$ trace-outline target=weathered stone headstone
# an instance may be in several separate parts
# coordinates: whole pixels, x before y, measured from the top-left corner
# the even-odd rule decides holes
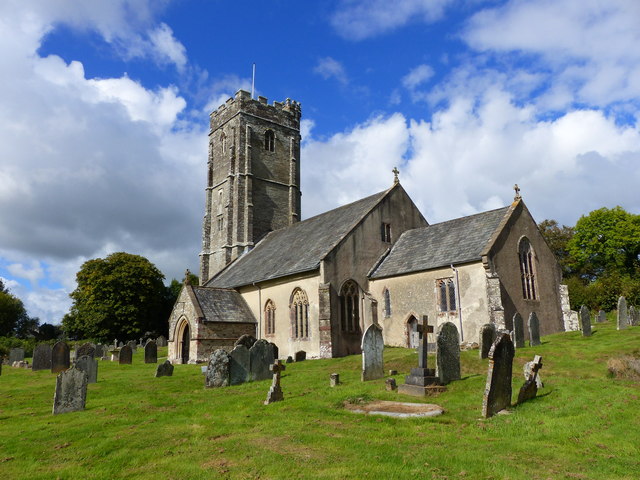
[[[247,334],[243,334],[243,335],[239,337],[237,341],[235,342],[234,347],[238,345],[243,345],[248,349],[249,349],[255,344],[256,340],[252,335]]]
[[[155,377],[170,376],[172,376],[174,368],[174,367],[169,360],[165,360],[165,362],[159,365],[158,366],[156,372]]]
[[[598,323],[606,322],[606,314],[603,310],[599,310],[597,320]]]
[[[238,385],[250,381],[251,377],[250,374],[250,351],[245,345],[239,344],[230,352],[229,369],[230,385]]]
[[[306,360],[306,352],[304,351],[299,351],[295,353],[295,361],[298,362]]]
[[[211,388],[214,387],[221,387],[229,385],[229,356],[225,350],[221,349],[217,349],[211,354],[205,376],[205,387]]]
[[[439,378],[441,383],[445,385],[452,381],[461,379],[460,370],[460,343],[458,331],[455,325],[451,322],[445,322],[439,326],[436,341],[436,374]]]
[[[52,347],[51,368],[51,373],[58,373],[65,370],[69,369],[70,365],[70,348],[65,342],[59,341]]]
[[[285,370],[286,366],[278,359],[275,363],[270,366],[270,370],[273,374],[272,384],[268,392],[267,397],[264,403],[266,405],[273,403],[277,401],[281,401],[284,399],[283,394],[280,383],[281,372]]]
[[[541,344],[540,337],[540,327],[538,318],[536,312],[531,312],[528,319],[529,338],[529,342],[530,346],[536,346]]]
[[[522,316],[516,312],[513,318],[514,334],[514,342],[516,348],[524,348],[525,344],[524,324]]]
[[[79,357],[87,355],[93,358],[95,358],[95,347],[93,344],[89,343],[83,343],[76,351],[76,359],[81,358]]]
[[[632,326],[637,326],[639,321],[638,314],[639,313],[632,304],[629,308],[628,318],[629,320],[629,324]]]
[[[167,345],[167,341],[165,337],[161,335],[156,339],[156,343],[158,347],[166,347]]]
[[[491,347],[496,337],[496,329],[495,324],[487,323],[481,327],[479,338],[480,338],[479,354],[481,359],[488,358],[488,354]]]
[[[589,308],[584,305],[582,305],[580,309],[580,323],[583,336],[587,337],[591,335],[591,320]]]
[[[118,343],[118,348],[120,348],[124,347],[124,343],[121,341],[119,342]]]
[[[156,343],[152,340],[147,342],[144,348],[145,363],[158,363],[157,352],[157,347]]]
[[[87,375],[82,371],[73,367],[61,372],[56,379],[56,388],[54,396],[53,415],[81,410],[85,409],[87,388]]]
[[[273,342],[269,342],[269,344],[271,347],[273,353],[274,359],[274,360],[278,358],[279,358],[279,350],[278,346],[274,343]]]
[[[523,367],[523,372],[525,379],[525,381],[533,377],[534,371],[533,372],[534,366],[534,361],[530,361],[525,363]],[[543,381],[539,372],[537,372],[535,376],[536,385],[538,389],[544,387]]]
[[[98,361],[89,355],[83,355],[76,360],[75,364],[75,368],[84,372],[87,376],[87,383],[97,383]]]
[[[121,348],[119,352],[119,356],[118,360],[120,365],[127,364],[132,364],[132,357],[133,353],[132,349],[130,345],[126,345]]]
[[[134,353],[137,351],[137,344],[135,340],[132,340],[127,343],[127,344],[131,349],[133,354]]]
[[[394,391],[397,389],[397,385],[396,380],[395,378],[387,378],[385,381],[385,386],[387,391]]]
[[[628,317],[627,304],[626,300],[624,296],[620,296],[618,300],[617,319],[617,330],[621,330],[627,328],[629,324]]]
[[[270,366],[275,360],[274,350],[272,345],[264,339],[259,339],[250,347],[250,369],[251,379],[255,381],[271,378]]]
[[[339,375],[338,373],[333,373],[331,374],[330,375],[330,387],[334,387],[340,384]]]
[[[93,358],[102,358],[106,356],[106,348],[105,346],[101,344],[97,344],[95,347],[95,357]]]
[[[384,349],[384,345],[381,327],[375,324],[371,324],[366,330],[363,336],[361,344],[362,356],[362,369],[361,380],[366,381],[385,377],[384,376],[383,353]]]
[[[537,372],[542,368],[542,357],[537,355],[536,355],[533,362],[527,362],[532,364],[530,368],[531,373],[519,391],[517,403],[520,404],[528,400],[533,398],[537,395],[538,385],[536,380],[537,376]]]
[[[20,362],[24,361],[25,355],[24,349],[19,347],[15,348],[11,348],[10,350],[9,357],[9,361],[11,365],[15,362]]]
[[[51,345],[45,343],[41,343],[35,347],[33,354],[32,371],[47,370],[51,369],[52,351]]]
[[[439,379],[435,374],[435,369],[428,368],[427,360],[428,338],[428,333],[433,333],[433,326],[428,325],[428,319],[425,314],[422,318],[422,322],[415,326],[419,335],[418,340],[419,340],[417,352],[418,354],[418,367],[410,369],[410,375],[405,376],[405,383],[398,386],[398,392],[404,394],[421,397],[434,393],[445,391],[446,387],[440,385]]]
[[[489,364],[488,373],[483,400],[482,416],[487,418],[510,406],[512,390],[512,366],[515,350],[513,343],[509,334],[500,332],[497,336],[496,340],[492,346],[489,353]]]

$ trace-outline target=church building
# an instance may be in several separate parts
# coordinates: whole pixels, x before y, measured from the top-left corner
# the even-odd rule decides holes
[[[303,349],[309,358],[328,358],[360,353],[362,334],[372,322],[381,326],[386,345],[415,347],[417,321],[425,314],[434,327],[451,320],[458,328],[463,342],[477,342],[480,327],[491,322],[499,328],[513,329],[512,318],[517,311],[525,318],[535,310],[543,335],[564,330],[568,313],[567,289],[561,283],[561,270],[517,190],[514,202],[504,208],[430,225],[398,181],[397,170],[391,188],[305,220],[301,220],[300,161],[300,104],[289,99],[269,105],[263,96],[254,101],[249,93],[242,90],[211,114],[199,287],[185,283],[169,319],[169,359],[176,363],[205,362],[212,351],[220,347],[230,350],[241,335],[248,334],[276,343],[281,359]]]

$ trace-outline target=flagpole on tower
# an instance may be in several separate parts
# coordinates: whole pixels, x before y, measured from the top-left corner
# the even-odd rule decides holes
[[[257,64],[253,63],[252,72],[252,78],[251,95],[251,99],[254,99],[255,87],[255,79],[256,65]]]

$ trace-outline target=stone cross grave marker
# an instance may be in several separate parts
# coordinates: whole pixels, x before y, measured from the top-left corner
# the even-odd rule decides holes
[[[531,312],[528,319],[529,338],[529,342],[530,346],[537,346],[541,344],[540,337],[540,327],[538,318],[536,312]]]
[[[76,358],[80,358],[82,356],[87,355],[91,357],[91,358],[95,358],[95,350],[96,350],[94,345],[90,343],[84,343],[77,349],[76,354]]]
[[[285,370],[286,366],[282,364],[281,360],[276,360],[275,363],[270,366],[270,370],[273,374],[272,384],[267,394],[267,398],[264,402],[265,405],[271,404],[271,403],[284,400],[283,393],[280,384],[281,372]]]
[[[531,379],[533,375],[534,361],[529,361],[524,364],[523,368],[523,372],[525,380]],[[544,386],[541,376],[538,371],[535,377],[536,385],[538,389],[543,388]]]
[[[145,364],[152,363],[158,363],[157,349],[157,345],[154,340],[150,340],[145,344],[144,350]]]
[[[512,366],[515,350],[513,343],[509,334],[502,332],[498,334],[489,354],[489,365],[487,379],[483,399],[482,416],[488,418],[502,410],[510,406],[512,390]]]
[[[597,318],[597,322],[600,323],[606,322],[606,314],[603,310],[599,310]]]
[[[452,381],[461,379],[460,368],[460,343],[458,331],[455,325],[451,322],[445,322],[439,326],[436,343],[437,347],[436,354],[436,375],[444,386]]]
[[[33,354],[32,371],[45,370],[51,369],[52,351],[51,345],[45,343],[41,343],[35,347]]]
[[[76,369],[83,371],[87,376],[87,383],[97,383],[98,360],[89,355],[83,355],[78,358],[75,363]]]
[[[174,367],[169,360],[165,360],[165,362],[161,364],[159,364],[156,370],[156,372],[155,377],[170,376],[172,376],[174,368]]]
[[[488,354],[491,347],[496,337],[496,329],[495,325],[491,323],[487,323],[482,326],[480,332],[480,343],[479,354],[481,359],[488,358]]]
[[[25,355],[24,349],[19,347],[17,348],[12,348],[10,349],[9,358],[9,362],[11,366],[15,362],[20,362],[24,361]]]
[[[120,350],[119,352],[119,356],[118,360],[120,365],[127,364],[129,365],[132,364],[132,357],[133,353],[132,349],[129,345],[124,345]]]
[[[238,385],[250,381],[250,350],[243,344],[239,344],[234,347],[230,354],[229,367],[230,385]]]
[[[428,333],[433,333],[434,329],[432,325],[428,325],[428,317],[424,315],[421,323],[417,325],[417,331],[420,333],[418,345],[418,368],[412,368],[409,375],[405,376],[405,383],[398,386],[398,392],[404,394],[423,397],[429,394],[445,390],[447,388],[440,386],[439,378],[435,374],[435,369],[429,369],[427,366],[427,357]]]
[[[519,404],[523,403],[523,402],[536,397],[538,388],[538,384],[537,379],[538,372],[542,367],[542,356],[536,355],[531,363],[530,369],[531,373],[529,377],[526,380],[524,384],[520,389],[517,402]]]
[[[367,381],[384,377],[383,357],[384,345],[381,327],[375,324],[371,324],[366,330],[363,336],[361,344],[362,356],[362,366],[361,381]]]
[[[87,388],[87,377],[84,372],[74,367],[61,372],[56,379],[56,387],[54,396],[53,415],[81,410],[85,409]]]
[[[205,374],[205,387],[211,388],[214,387],[220,387],[229,386],[229,356],[225,350],[221,349],[217,349],[211,354]]]
[[[524,348],[525,344],[524,324],[522,316],[518,313],[515,313],[513,319],[513,323],[515,335],[515,348]]]
[[[54,345],[52,349],[51,366],[51,373],[58,373],[62,371],[67,370],[70,366],[70,348],[65,342],[59,341]]]
[[[589,308],[584,305],[582,305],[580,309],[580,326],[581,324],[582,335],[586,337],[591,336],[591,320]]]
[[[621,330],[627,328],[629,324],[628,317],[627,304],[626,300],[624,296],[620,296],[618,300],[617,321],[617,330]]]

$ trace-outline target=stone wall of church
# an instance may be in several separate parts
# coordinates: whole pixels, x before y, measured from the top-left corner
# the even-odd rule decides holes
[[[434,332],[440,324],[449,321],[455,324],[461,334],[461,341],[470,342],[478,342],[478,336],[481,325],[489,322],[489,309],[486,285],[486,272],[481,262],[457,266],[458,273],[458,285],[459,303],[455,311],[440,312],[439,304],[438,281],[442,279],[452,279],[455,285],[455,272],[449,267],[374,280],[370,280],[370,292],[378,301],[378,313],[379,323],[382,327],[385,345],[403,347],[409,347],[409,335],[408,322],[412,316],[420,322],[424,314],[428,315],[428,323],[434,326]],[[389,289],[390,315],[387,315],[384,290]],[[430,334],[428,339],[429,343],[435,342],[434,334]],[[462,329],[460,329],[460,312],[462,320]]]

